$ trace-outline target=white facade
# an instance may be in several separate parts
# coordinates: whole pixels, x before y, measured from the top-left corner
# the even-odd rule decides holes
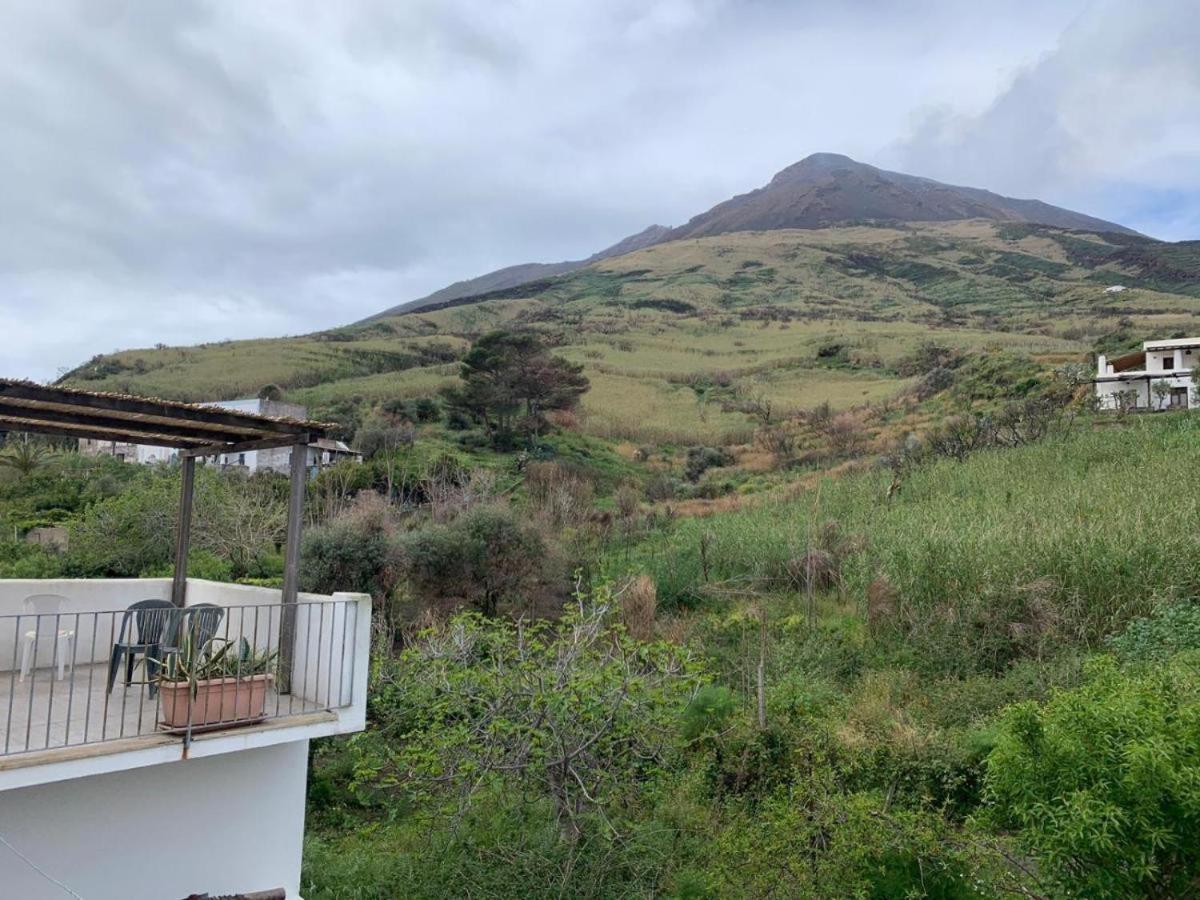
[[[1101,408],[1113,410],[1121,408],[1158,411],[1170,409],[1190,409],[1198,404],[1192,373],[1200,359],[1200,338],[1179,339],[1144,342],[1142,351],[1111,359],[1103,355],[1098,356],[1095,390]]]
[[[308,747],[311,738],[359,731],[364,727],[370,639],[370,598],[362,594],[299,595],[290,691],[263,720],[220,727],[183,737],[133,715],[138,700],[113,699],[129,689],[119,681],[116,693],[106,694],[102,678],[84,711],[85,673],[105,672],[114,629],[110,616],[136,600],[170,597],[170,579],[62,580],[0,580],[0,897],[55,900],[72,896],[55,882],[90,900],[175,900],[196,893],[217,895],[284,888],[287,898],[299,897]],[[20,681],[10,666],[26,625],[15,619],[27,596],[54,593],[68,599],[54,625],[74,631],[71,671],[57,681],[51,659],[38,650],[30,680]],[[216,603],[257,646],[276,646],[281,596],[277,590],[188,579],[186,604]],[[24,706],[40,705],[52,686],[60,697],[35,718]],[[90,718],[94,733],[80,742],[79,724]],[[106,716],[110,732],[95,732],[94,723]]]
[[[287,898],[298,897],[303,833],[308,740],[296,741],[226,754],[76,778],[0,793],[0,835],[53,878],[89,900],[178,900],[200,891],[216,895],[285,888]],[[0,896],[33,900],[66,898],[70,895],[0,845]]]

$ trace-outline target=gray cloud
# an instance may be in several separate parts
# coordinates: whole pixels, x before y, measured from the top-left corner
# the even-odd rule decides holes
[[[1181,234],[1197,225],[1175,193],[1196,175],[1196,71],[1187,52],[1183,3],[1089,7],[1081,0],[1048,3],[1025,0],[981,10],[950,0],[868,0],[847,4],[753,0],[495,0],[362,0],[342,3],[77,0],[52,4],[29,0],[0,7],[6,62],[0,73],[0,230],[0,313],[7,327],[2,373],[48,378],[59,368],[118,347],[304,332],[351,321],[463,278],[511,263],[583,256],[653,222],[675,224],[813,151],[832,150],[914,171],[1074,205],[1158,233]],[[1119,96],[1120,116],[1097,100]]]
[[[921,111],[912,135],[889,150],[896,164],[936,178],[979,185],[1083,209],[1167,239],[1200,238],[1200,53],[1200,21],[1193,0],[1160,0],[1136,5],[1114,0],[1091,4],[1066,28],[1053,51],[1019,73],[985,110],[970,115],[946,106]]]

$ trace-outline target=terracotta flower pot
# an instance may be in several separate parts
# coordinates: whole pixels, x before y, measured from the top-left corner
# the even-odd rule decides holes
[[[239,678],[234,677],[196,681],[194,696],[190,682],[164,682],[160,684],[160,722],[164,727],[172,729],[187,728],[190,720],[192,728],[215,725],[253,722],[263,718],[267,690],[274,678],[270,673]]]

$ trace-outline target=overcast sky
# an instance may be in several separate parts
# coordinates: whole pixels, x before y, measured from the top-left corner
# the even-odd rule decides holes
[[[1018,0],[989,4],[944,0],[865,0],[842,3],[758,0],[367,0],[361,2],[6,0],[0,7],[0,364],[0,374],[48,379],[95,354],[133,346],[300,333],[344,323],[506,264],[582,257],[652,223],[677,224],[814,151],[838,151],[880,166],[1067,206],[1168,239],[1200,238],[1200,27],[1193,0]]]

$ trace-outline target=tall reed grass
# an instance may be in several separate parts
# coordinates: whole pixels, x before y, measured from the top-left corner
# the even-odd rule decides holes
[[[882,578],[898,598],[890,621],[878,623],[878,637],[895,640],[941,668],[972,670],[1001,668],[1016,657],[1049,653],[1065,643],[1092,646],[1159,600],[1200,597],[1200,417],[1183,414],[1138,419],[1119,429],[1078,426],[1075,432],[1023,448],[982,452],[962,462],[938,461],[909,475],[892,501],[886,499],[891,474],[879,471],[824,482],[818,492],[702,520],[689,520],[611,560],[613,568],[646,571],[656,580],[660,606],[696,604],[735,590],[784,591],[794,588],[786,573],[830,520],[839,523],[841,532],[862,537],[861,548],[843,561],[837,590],[866,613],[868,585]]]

